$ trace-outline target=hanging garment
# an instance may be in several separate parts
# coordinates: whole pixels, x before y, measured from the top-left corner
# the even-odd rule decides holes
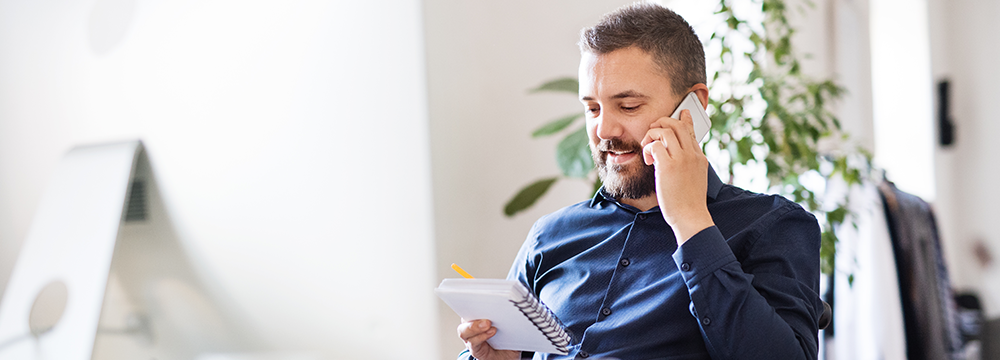
[[[896,261],[906,338],[907,358],[911,360],[946,360],[959,359],[961,355],[961,341],[956,309],[941,249],[935,220],[929,205],[918,197],[901,191],[890,182],[884,180],[878,187],[882,197]]]
[[[837,248],[833,292],[833,309],[835,335],[829,344],[826,359],[845,360],[906,360],[906,344],[896,264],[883,205],[875,183],[852,187],[849,195],[851,208],[856,226],[845,225],[837,230],[839,241]],[[846,191],[843,184],[836,184],[837,190],[829,191]]]

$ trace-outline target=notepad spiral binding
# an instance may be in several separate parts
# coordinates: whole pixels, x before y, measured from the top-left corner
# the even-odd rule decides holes
[[[568,352],[568,347],[571,342],[571,338],[562,325],[548,307],[541,303],[533,296],[530,293],[525,295],[523,299],[519,301],[515,300],[510,300],[548,339],[556,348],[562,352]]]

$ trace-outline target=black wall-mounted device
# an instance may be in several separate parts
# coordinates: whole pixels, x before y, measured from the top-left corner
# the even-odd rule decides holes
[[[950,117],[950,86],[948,80],[943,80],[938,82],[937,86],[938,100],[938,126],[939,144],[943,147],[948,147],[954,144],[955,138],[955,126]]]

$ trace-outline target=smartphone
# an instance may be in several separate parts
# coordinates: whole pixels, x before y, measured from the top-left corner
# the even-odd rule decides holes
[[[685,109],[689,110],[693,120],[696,139],[700,142],[704,141],[711,126],[711,122],[701,102],[694,92],[689,92],[671,116],[673,119],[680,119],[681,110]]]

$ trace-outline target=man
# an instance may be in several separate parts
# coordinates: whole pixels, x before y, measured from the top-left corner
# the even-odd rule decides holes
[[[517,279],[548,305],[574,336],[570,355],[534,354],[536,359],[606,358],[635,359],[816,359],[818,320],[823,308],[818,295],[819,257],[819,227],[814,217],[797,205],[781,197],[755,194],[720,182],[702,152],[694,135],[691,114],[685,109],[677,119],[668,117],[687,94],[693,91],[704,105],[708,102],[704,49],[689,25],[680,16],[656,4],[635,4],[606,15],[599,24],[582,32],[579,99],[585,105],[590,147],[604,185],[593,199],[564,208],[537,221],[516,258],[508,278]],[[497,332],[486,318],[462,323],[457,332],[468,348],[460,357],[484,360],[521,358],[520,352],[495,350],[485,341]]]

